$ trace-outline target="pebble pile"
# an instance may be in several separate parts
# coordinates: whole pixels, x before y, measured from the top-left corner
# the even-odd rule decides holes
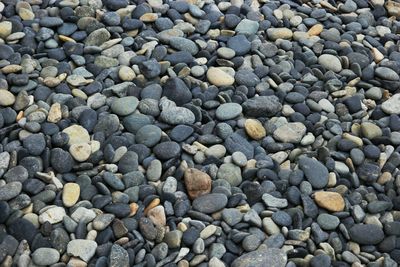
[[[400,2],[391,0],[179,0],[1,0],[0,5],[0,265],[6,267],[12,266],[175,267],[297,267],[353,266],[396,267],[400,261]]]

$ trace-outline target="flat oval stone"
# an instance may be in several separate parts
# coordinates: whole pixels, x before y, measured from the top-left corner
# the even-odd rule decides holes
[[[236,103],[227,103],[219,106],[216,111],[216,115],[217,119],[222,120],[220,121],[233,119],[240,115],[242,111],[242,106]]]
[[[379,226],[371,224],[357,224],[359,225],[354,225],[351,229],[350,227],[349,233],[351,240],[359,244],[364,245],[375,245],[381,242],[384,238],[384,233],[383,231]]]
[[[126,97],[118,98],[112,102],[111,109],[115,114],[122,116],[126,116],[134,112],[136,109],[139,103],[139,101],[136,97],[132,96],[128,96]]]
[[[212,193],[210,194],[204,195],[196,198],[193,202],[192,204],[193,208],[194,209],[200,212],[208,214],[213,213],[222,209],[225,207],[228,201],[226,195],[219,193]]]

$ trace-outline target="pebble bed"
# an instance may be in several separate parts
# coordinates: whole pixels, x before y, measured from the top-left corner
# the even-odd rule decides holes
[[[304,0],[220,0],[1,0],[0,5],[0,266],[8,266],[179,267],[306,267],[345,266],[396,267],[400,261],[400,56],[400,2],[389,0]]]

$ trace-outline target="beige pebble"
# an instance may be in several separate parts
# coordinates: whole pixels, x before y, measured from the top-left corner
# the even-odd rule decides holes
[[[79,162],[83,162],[87,160],[90,156],[91,152],[91,146],[87,143],[80,143],[78,144],[72,144],[69,149],[69,151],[72,156],[75,160]]]
[[[79,199],[80,193],[80,187],[78,184],[74,183],[66,183],[64,186],[62,194],[62,200],[65,207],[71,207],[76,204]]]

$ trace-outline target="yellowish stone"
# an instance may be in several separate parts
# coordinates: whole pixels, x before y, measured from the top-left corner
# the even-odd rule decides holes
[[[33,20],[35,17],[34,13],[30,10],[24,8],[20,8],[18,14],[21,18],[21,19],[26,21],[29,20]]]
[[[71,207],[76,204],[79,199],[80,193],[80,187],[78,184],[74,183],[68,183],[64,185],[64,186],[62,194],[62,200],[65,207]]]
[[[7,90],[0,90],[0,106],[9,106],[13,104],[14,104],[15,100],[15,96],[10,92]]]
[[[310,28],[308,32],[309,36],[318,36],[323,30],[323,25],[321,24],[316,24]]]
[[[314,194],[316,204],[320,207],[332,212],[339,212],[344,210],[345,204],[345,203],[342,196],[338,193],[337,192],[333,192],[319,191]]]
[[[22,70],[22,67],[20,65],[12,64],[10,65],[8,65],[2,68],[1,71],[5,74],[13,73],[18,72]]]
[[[69,149],[70,154],[71,154],[74,159],[79,162],[83,162],[87,160],[90,157],[91,153],[91,146],[87,143],[80,143],[78,144],[72,144]]]
[[[259,140],[265,137],[266,135],[266,131],[261,122],[256,119],[247,119],[245,123],[245,128],[246,132],[252,139]]]
[[[229,74],[222,69],[221,68],[211,67],[207,72],[207,78],[210,83],[216,86],[229,86],[233,84],[235,80],[234,81],[234,77]]]
[[[56,123],[61,120],[62,116],[61,106],[60,103],[54,103],[50,108],[49,113],[47,119],[48,122]]]
[[[11,34],[12,30],[12,23],[8,21],[2,21],[4,22],[0,22],[0,38],[4,39]]]
[[[120,79],[124,81],[132,81],[136,76],[136,75],[132,68],[131,68],[127,66],[121,66],[118,73]]]
[[[143,14],[140,18],[140,20],[144,22],[148,22],[148,23],[156,21],[158,19],[158,15],[155,13],[147,13]]]
[[[65,133],[69,136],[69,140],[68,144],[71,145],[73,144],[88,143],[90,142],[90,136],[87,130],[81,126],[79,125],[73,125],[71,126],[66,128],[62,131]]]

